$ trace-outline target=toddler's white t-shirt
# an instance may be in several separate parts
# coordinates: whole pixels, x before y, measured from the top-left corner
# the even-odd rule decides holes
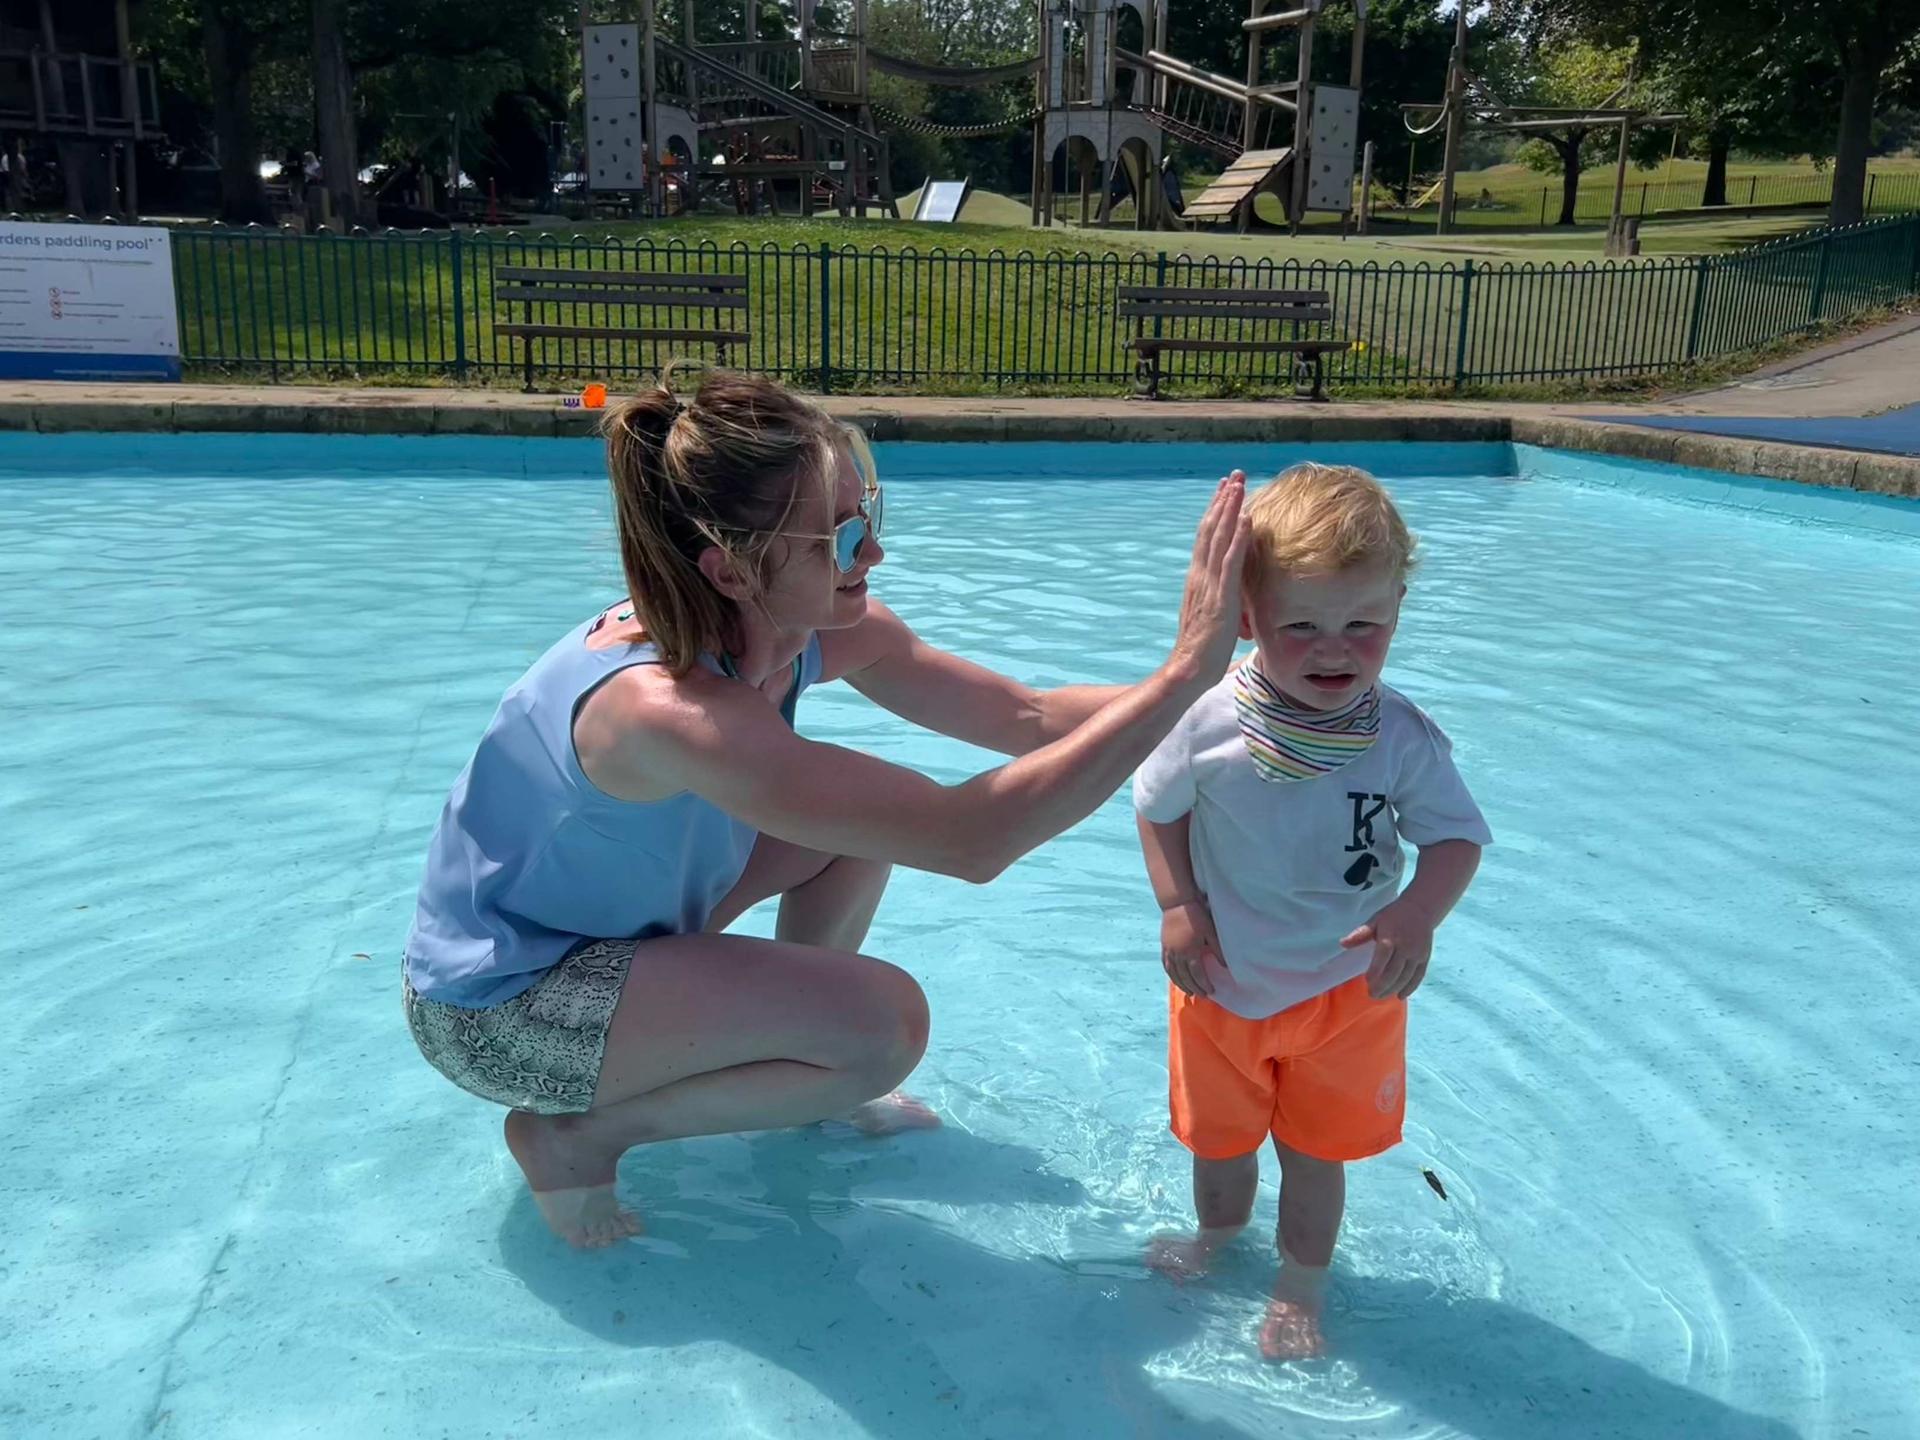
[[[1314,778],[1276,782],[1261,778],[1249,753],[1235,704],[1235,675],[1232,671],[1188,712],[1135,775],[1135,810],[1150,821],[1167,824],[1191,812],[1190,849],[1195,877],[1208,902],[1227,966],[1209,965],[1216,1003],[1246,1018],[1266,1018],[1364,974],[1373,956],[1370,945],[1343,952],[1338,943],[1398,895],[1404,867],[1402,839],[1419,846],[1456,838],[1485,846],[1492,835],[1452,762],[1448,737],[1412,701],[1380,684],[1380,731],[1374,745],[1342,767]]]

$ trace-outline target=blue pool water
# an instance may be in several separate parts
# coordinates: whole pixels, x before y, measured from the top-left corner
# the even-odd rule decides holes
[[[592,446],[505,442],[4,437],[0,444],[0,871],[7,889],[0,1079],[0,1434],[23,1437],[499,1436],[1036,1437],[1909,1437],[1920,1431],[1915,1131],[1920,760],[1920,527],[1913,508],[1506,447],[1321,447],[1385,474],[1426,547],[1389,676],[1443,720],[1499,838],[1414,1004],[1408,1140],[1356,1170],[1332,1304],[1333,1361],[1272,1367],[1252,1343],[1271,1258],[1256,1236],[1209,1282],[1175,1290],[1139,1265],[1148,1237],[1187,1219],[1186,1158],[1165,1130],[1162,994],[1152,910],[1122,799],[988,888],[901,874],[870,941],[925,982],[936,1026],[915,1086],[949,1117],[944,1131],[870,1143],[830,1129],[672,1144],[629,1156],[620,1183],[652,1231],[612,1254],[571,1254],[543,1233],[500,1143],[497,1114],[428,1071],[402,1029],[397,958],[428,827],[501,689],[556,635],[619,589]],[[1192,520],[1224,467],[1270,473],[1297,447],[884,447],[891,557],[875,588],[935,642],[1038,682],[1137,677],[1167,642]],[[953,777],[984,761],[829,686],[803,705],[803,728]]]

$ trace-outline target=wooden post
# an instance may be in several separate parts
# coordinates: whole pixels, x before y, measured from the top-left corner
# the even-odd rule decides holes
[[[1304,218],[1309,176],[1313,98],[1311,62],[1317,11],[1313,11],[1299,27],[1299,58],[1295,96],[1296,103],[1291,178],[1291,197],[1287,207],[1290,230],[1296,235]]]
[[[1154,32],[1149,42],[1152,49],[1164,52],[1167,47],[1170,21],[1169,16],[1169,0],[1156,0],[1154,8]],[[1149,76],[1149,92],[1153,106],[1162,111],[1166,111],[1169,80],[1163,73],[1156,71]]]
[[[1375,153],[1375,142],[1367,141],[1363,149],[1361,192],[1357,218],[1357,233],[1364,235],[1369,233],[1372,179]]]
[[[1467,62],[1467,5],[1459,4],[1456,8],[1456,35],[1449,66],[1446,102],[1446,125],[1443,158],[1442,190],[1436,234],[1448,234],[1452,230],[1455,183],[1461,143],[1465,127],[1466,66]]]
[[[1364,5],[1356,5],[1355,27],[1353,32],[1349,84],[1356,91],[1361,90],[1364,72],[1364,45],[1366,30],[1366,17]]]
[[[1252,92],[1261,82],[1262,34],[1260,30],[1247,31],[1247,56],[1246,95],[1243,101],[1242,146],[1243,153],[1255,149],[1256,111],[1257,104]],[[1255,196],[1250,195],[1237,210],[1237,230],[1243,234],[1249,231]],[[1251,0],[1250,15],[1256,19],[1265,7],[1265,0]]]
[[[1632,122],[1630,118],[1623,117],[1620,121],[1609,228],[1610,233],[1621,231],[1624,214],[1624,192],[1628,158],[1629,139]]]
[[[661,161],[665,150],[660,143],[656,65],[656,0],[642,0],[643,30],[642,85],[644,137],[642,151],[650,210],[656,219],[665,215],[664,184]]]

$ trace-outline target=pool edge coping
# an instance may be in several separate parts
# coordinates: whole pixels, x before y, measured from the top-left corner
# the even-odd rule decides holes
[[[1017,402],[899,399],[851,396],[826,398],[830,410],[881,441],[1266,442],[1506,442],[1614,456],[1900,498],[1920,498],[1920,457],[1635,426],[1630,416],[1604,420],[1577,417],[1542,408],[1466,409],[1431,403],[1309,406],[1270,402],[1052,403],[1045,410]],[[518,396],[430,392],[330,393],[320,402],[306,396],[161,398],[148,394],[51,400],[0,398],[0,431],[50,433],[270,433],[555,438],[589,438],[595,433],[596,415]]]

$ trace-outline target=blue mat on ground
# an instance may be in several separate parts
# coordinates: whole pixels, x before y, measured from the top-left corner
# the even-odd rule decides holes
[[[1920,402],[1875,416],[1814,418],[1741,418],[1702,416],[1600,416],[1588,417],[1609,422],[1807,445],[1859,449],[1901,455],[1920,456]]]

